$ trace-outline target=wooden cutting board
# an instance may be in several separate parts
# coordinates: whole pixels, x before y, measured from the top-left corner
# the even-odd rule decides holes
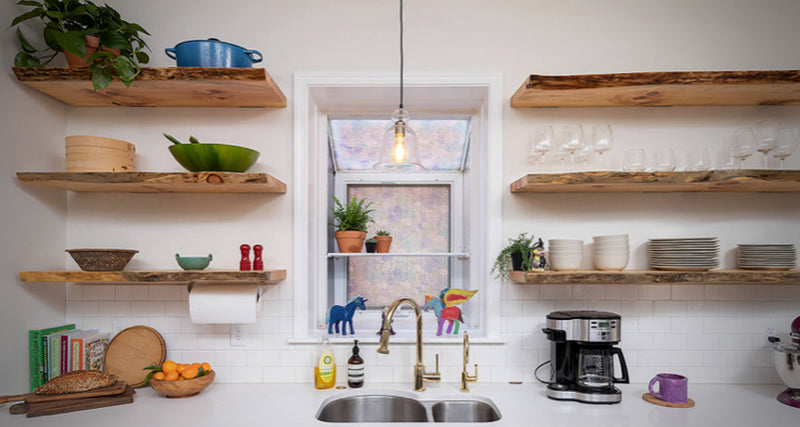
[[[0,403],[10,402],[14,401],[39,402],[51,401],[77,398],[115,395],[123,393],[127,387],[127,384],[123,381],[118,381],[118,382],[110,386],[83,392],[72,393],[53,395],[38,395],[32,392],[25,394],[9,396],[0,396]]]
[[[132,403],[134,399],[135,390],[131,387],[125,384],[124,390],[121,394],[90,397],[74,398],[48,401],[28,402],[12,405],[9,409],[9,413],[16,414],[26,413],[27,417],[33,417],[78,411]]]
[[[111,341],[106,349],[104,363],[104,371],[118,376],[119,380],[126,382],[132,387],[137,388],[145,385],[145,378],[149,371],[143,370],[147,366],[153,364],[161,365],[166,359],[166,346],[163,338],[159,332],[152,328],[145,326],[133,326],[118,333]]]

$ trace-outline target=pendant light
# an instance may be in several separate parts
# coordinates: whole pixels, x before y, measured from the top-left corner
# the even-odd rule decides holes
[[[403,105],[403,73],[404,63],[403,40],[403,0],[400,0],[400,99],[399,106],[392,115],[393,124],[385,131],[381,143],[381,154],[379,162],[375,164],[374,169],[385,171],[416,171],[425,169],[420,162],[417,142],[415,133],[408,125],[409,116]]]

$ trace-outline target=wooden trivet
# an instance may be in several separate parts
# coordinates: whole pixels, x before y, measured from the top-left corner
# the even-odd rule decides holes
[[[650,393],[646,393],[641,397],[648,402],[660,406],[676,408],[690,408],[695,406],[695,403],[693,399],[689,398],[687,403],[678,403],[668,402],[660,400]]]

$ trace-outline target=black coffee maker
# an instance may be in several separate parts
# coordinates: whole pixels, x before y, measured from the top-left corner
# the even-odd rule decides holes
[[[559,400],[573,400],[587,403],[606,404],[621,402],[621,391],[613,385],[617,383],[630,383],[627,368],[621,349],[614,347],[620,340],[621,318],[619,314],[608,312],[584,310],[556,311],[547,315],[547,327],[542,330],[551,342],[551,377],[545,393],[549,398]],[[617,355],[622,372],[622,378],[615,377],[613,359]]]

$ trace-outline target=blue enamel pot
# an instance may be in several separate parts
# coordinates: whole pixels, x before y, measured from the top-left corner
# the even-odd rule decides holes
[[[259,51],[247,49],[230,43],[211,38],[207,40],[194,40],[181,42],[174,47],[165,49],[166,56],[176,60],[178,67],[217,67],[240,68],[249,68],[255,63],[261,62],[263,58]]]

